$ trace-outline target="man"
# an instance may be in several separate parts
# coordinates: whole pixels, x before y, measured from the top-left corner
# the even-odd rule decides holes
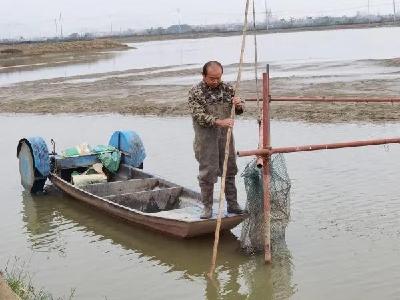
[[[221,81],[223,70],[222,65],[216,61],[211,61],[204,64],[202,74],[204,79],[189,91],[189,97],[188,101],[193,120],[193,125],[195,133],[194,146],[195,156],[199,164],[199,173],[198,178],[201,191],[201,198],[204,208],[201,219],[209,219],[212,215],[212,210],[214,185],[220,175],[222,177],[225,154],[225,147],[228,128],[234,126],[234,121],[231,117],[231,109],[233,104],[237,115],[243,113],[243,103],[239,97],[235,97],[235,92],[232,86]],[[229,149],[229,154],[225,184],[225,196],[228,206],[228,213],[240,214],[244,212],[237,203],[237,190],[235,184],[235,176],[237,173],[236,157],[233,136],[232,137]]]

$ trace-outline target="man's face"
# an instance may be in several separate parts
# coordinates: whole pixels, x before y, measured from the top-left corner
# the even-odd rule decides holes
[[[217,65],[212,65],[208,67],[207,71],[207,75],[203,75],[203,79],[207,86],[214,88],[218,87],[221,82],[222,73],[222,69]]]

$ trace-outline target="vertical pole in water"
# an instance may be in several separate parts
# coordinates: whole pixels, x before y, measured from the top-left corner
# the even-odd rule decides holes
[[[264,246],[265,254],[265,263],[271,263],[271,248],[270,213],[271,206],[270,203],[270,176],[271,178],[270,170],[270,166],[271,156],[269,153],[263,160],[263,178],[264,210],[264,218],[265,242]],[[271,146],[270,135],[270,84],[269,65],[267,65],[266,73],[263,74],[263,121],[262,119],[263,124],[262,129],[263,127],[263,148],[268,150]]]

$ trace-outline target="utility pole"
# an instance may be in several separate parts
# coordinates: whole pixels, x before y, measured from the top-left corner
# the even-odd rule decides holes
[[[368,24],[371,24],[371,20],[370,5],[369,4],[370,0],[368,0]]]
[[[180,35],[181,31],[181,17],[180,10],[178,7],[177,11],[178,17],[178,24],[179,28],[178,26],[179,30],[178,28],[179,32]]]
[[[395,0],[393,0],[393,22],[396,23],[396,4]]]
[[[265,0],[265,5],[266,21],[266,27],[268,31],[269,28],[269,13],[268,11],[267,0]]]
[[[58,37],[58,32],[57,19],[56,18],[54,19],[55,25],[55,37]]]
[[[62,21],[62,14],[61,11],[59,17],[60,28],[60,32],[61,40],[63,38],[63,34]]]

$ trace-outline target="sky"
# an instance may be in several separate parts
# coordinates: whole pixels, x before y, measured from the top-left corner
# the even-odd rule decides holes
[[[54,36],[60,34],[60,24],[62,24],[64,35],[87,32],[111,32],[111,26],[114,32],[129,29],[140,29],[160,26],[165,27],[175,24],[182,23],[198,25],[203,24],[217,24],[237,22],[242,22],[245,4],[246,0],[115,0],[0,0],[0,39],[17,37],[22,36],[26,38],[33,37]],[[292,17],[330,15],[338,16],[343,15],[353,15],[358,12],[367,13],[369,1],[371,13],[389,14],[393,12],[393,0],[255,0],[258,21],[265,20],[265,1],[275,17]],[[396,4],[400,12],[400,0],[396,0]]]

